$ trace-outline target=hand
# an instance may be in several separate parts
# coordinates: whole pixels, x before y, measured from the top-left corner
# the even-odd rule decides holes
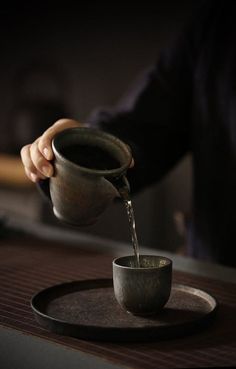
[[[24,167],[25,172],[27,176],[32,182],[36,182],[40,179],[45,179],[52,176],[54,170],[53,166],[50,162],[53,158],[52,144],[51,146],[53,137],[59,132],[64,130],[68,128],[83,126],[84,125],[77,121],[69,119],[61,119],[57,121],[43,133],[43,135],[38,138],[31,144],[25,145],[21,150],[21,157]]]

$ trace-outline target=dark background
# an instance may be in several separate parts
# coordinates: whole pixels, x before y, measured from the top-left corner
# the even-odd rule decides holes
[[[137,76],[158,59],[161,48],[166,45],[178,34],[197,6],[197,1],[161,1],[150,4],[142,2],[135,6],[106,4],[79,6],[66,1],[64,5],[56,4],[45,5],[39,4],[27,5],[23,4],[2,6],[0,13],[0,45],[1,49],[0,70],[1,127],[0,150],[18,153],[21,146],[32,141],[54,121],[41,118],[40,108],[33,119],[15,119],[17,109],[30,100],[38,101],[38,107],[42,101],[49,101],[57,109],[67,116],[84,122],[90,111],[99,106],[111,106],[117,102],[134,82]],[[181,214],[185,215],[191,209],[191,158],[187,157],[173,172],[157,185],[145,190],[134,199],[138,235],[141,243],[154,247],[176,250],[185,242],[184,237],[178,233],[174,219]],[[130,239],[128,225],[123,206],[114,203],[104,214],[95,226],[80,230],[126,241]],[[11,202],[15,202],[12,211],[21,215],[24,211],[20,197],[10,195],[7,201],[4,191],[4,197],[8,204],[7,208],[11,210]],[[50,209],[44,207],[40,221],[50,220]],[[26,216],[35,216],[26,212]]]

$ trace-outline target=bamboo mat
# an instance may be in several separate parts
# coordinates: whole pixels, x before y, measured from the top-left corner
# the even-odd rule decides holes
[[[87,251],[64,244],[60,244],[37,239],[20,237],[19,239],[1,239],[0,244],[0,322],[2,326],[14,328],[24,333],[40,337],[53,342],[97,356],[124,367],[145,369],[179,368],[221,367],[236,366],[236,284],[223,282],[181,272],[174,271],[174,282],[188,285],[202,289],[211,294],[219,301],[218,313],[212,325],[205,330],[192,335],[172,340],[143,343],[116,343],[87,341],[55,334],[47,331],[40,327],[36,321],[30,306],[30,300],[33,294],[47,287],[67,281],[100,278],[112,278],[112,256],[100,253],[99,250]]]

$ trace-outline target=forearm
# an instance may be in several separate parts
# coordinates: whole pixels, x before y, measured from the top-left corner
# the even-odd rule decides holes
[[[9,186],[25,188],[23,187],[30,187],[33,185],[32,184],[28,179],[25,174],[22,163],[20,157],[6,154],[0,154],[0,184]]]

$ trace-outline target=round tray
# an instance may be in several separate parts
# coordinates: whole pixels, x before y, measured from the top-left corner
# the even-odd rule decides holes
[[[43,290],[33,296],[31,300],[31,306],[34,312],[36,319],[40,325],[48,330],[59,334],[66,335],[88,340],[117,341],[147,341],[161,339],[169,339],[189,334],[207,326],[216,312],[217,304],[216,300],[209,294],[201,290],[184,285],[178,284],[173,284],[169,301],[161,312],[154,316],[144,317],[139,317],[128,313],[119,306],[114,296],[112,279],[97,279],[93,280],[88,280],[76,281],[53,286]]]

